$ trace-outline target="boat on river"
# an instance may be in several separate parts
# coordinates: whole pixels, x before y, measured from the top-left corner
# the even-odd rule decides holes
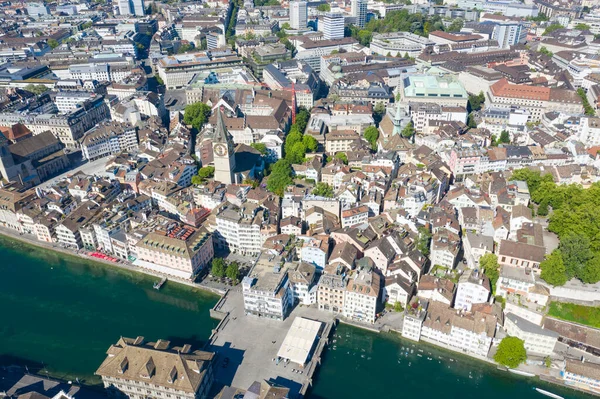
[[[537,388],[534,388],[536,391],[546,396],[556,399],[564,399],[563,397],[545,390],[541,389],[536,387]]]

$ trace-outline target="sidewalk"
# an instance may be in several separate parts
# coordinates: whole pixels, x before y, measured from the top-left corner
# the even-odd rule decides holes
[[[91,262],[95,262],[129,271],[143,274],[159,278],[166,277],[171,281],[213,293],[219,295],[223,295],[226,290],[218,287],[214,284],[206,283],[196,283],[186,280],[179,279],[168,276],[145,269],[134,266],[121,259],[118,263],[113,262],[94,257],[87,256],[88,251],[83,249],[76,251],[62,247],[57,243],[50,243],[37,240],[35,236],[23,233],[22,234],[0,225],[0,234],[10,239],[17,240],[38,247],[43,248],[68,255],[81,258]]]

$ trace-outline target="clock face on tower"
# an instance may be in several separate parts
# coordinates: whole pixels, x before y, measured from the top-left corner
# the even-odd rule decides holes
[[[221,144],[215,144],[214,147],[214,153],[218,156],[225,156],[227,153],[227,148],[225,145]]]

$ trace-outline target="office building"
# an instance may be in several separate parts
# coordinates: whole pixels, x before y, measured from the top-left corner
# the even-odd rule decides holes
[[[352,16],[356,18],[356,25],[361,28],[365,26],[366,22],[367,12],[367,0],[352,0],[351,5],[351,10]]]
[[[319,24],[319,31],[323,32],[324,38],[326,40],[333,40],[340,39],[344,37],[344,16],[340,13],[326,13],[322,18]]]
[[[119,11],[120,15],[128,15],[143,16],[145,13],[144,0],[119,0],[118,3]]]
[[[290,1],[289,6],[290,26],[295,29],[302,29],[306,28],[308,16],[307,11],[307,1]]]

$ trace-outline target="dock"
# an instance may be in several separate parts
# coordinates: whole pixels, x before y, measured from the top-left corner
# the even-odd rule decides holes
[[[217,352],[217,365],[215,369],[215,380],[219,386],[231,386],[245,390],[255,381],[269,380],[289,388],[292,399],[303,397],[312,385],[314,376],[320,365],[323,352],[329,342],[329,338],[335,325],[334,315],[326,313],[310,307],[297,306],[284,321],[245,315],[242,293],[231,289],[213,309],[211,316],[221,320],[215,329],[206,345],[205,350]],[[277,362],[278,352],[296,316],[323,322],[323,329],[317,340],[309,360],[303,367],[293,363]]]
[[[165,283],[166,283],[167,279],[168,278],[164,277],[158,282],[154,283],[153,288],[157,290],[160,290]]]

